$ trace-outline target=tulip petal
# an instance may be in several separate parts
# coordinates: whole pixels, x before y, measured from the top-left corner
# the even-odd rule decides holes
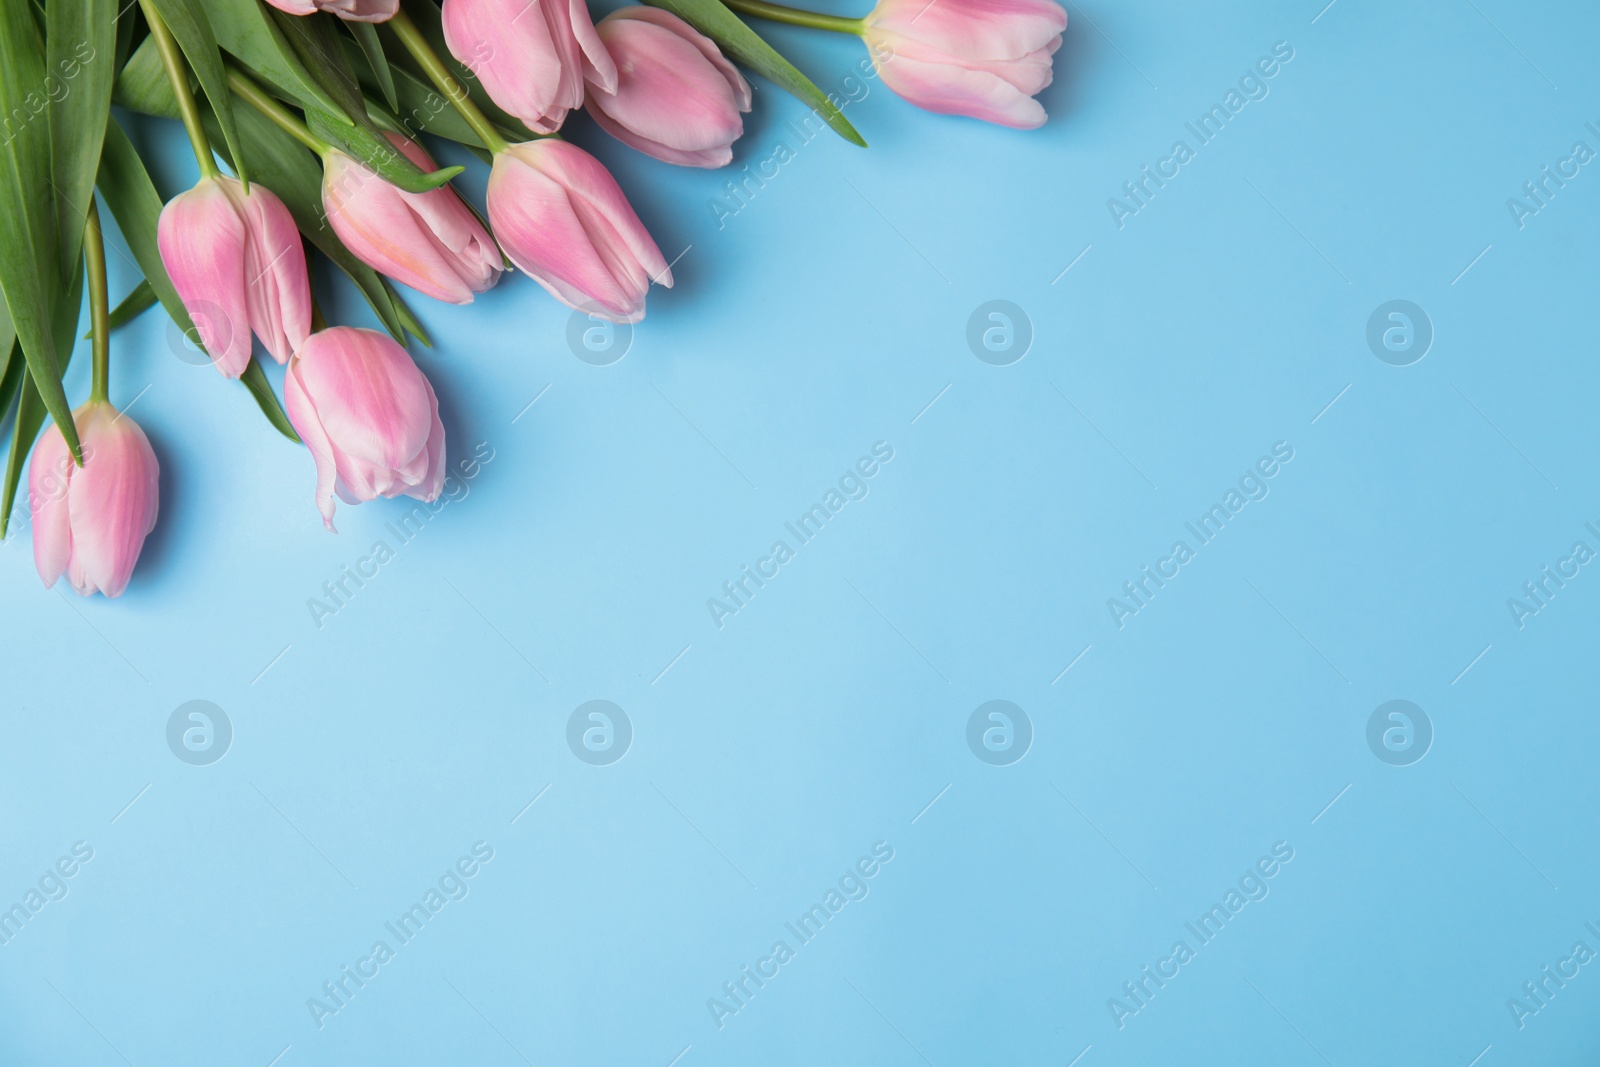
[[[601,34],[620,61],[616,92],[591,96],[590,110],[603,112],[644,140],[686,153],[730,144],[744,132],[734,93],[721,71],[705,62],[701,49],[672,30],[640,19],[601,22]]]
[[[250,308],[245,285],[248,236],[246,223],[225,186],[226,179],[204,179],[192,189],[173,198],[162,210],[158,223],[158,245],[163,263],[215,366],[226,377],[239,378],[250,361]]]
[[[278,364],[285,363],[310,334],[311,298],[306,261],[300,234],[291,214],[281,200],[258,182],[246,194],[236,182],[226,185],[247,225],[245,280],[251,327]]]
[[[36,569],[46,588],[52,587],[67,570],[72,557],[73,543],[67,496],[71,477],[76,468],[60,429],[52,424],[45,431],[36,444],[30,461],[28,491]]]
[[[337,533],[333,521],[336,507],[333,502],[333,494],[337,473],[337,463],[331,440],[322,425],[315,406],[301,381],[299,358],[289,364],[285,377],[284,391],[286,412],[297,433],[313,456],[317,475],[316,504],[326,528]]]
[[[974,70],[950,64],[913,59],[903,49],[878,68],[884,81],[891,90],[917,106],[937,113],[963,115],[1014,128],[1031,129],[1042,125],[1047,117],[1043,106],[1004,77],[986,70]]]
[[[109,404],[93,403],[77,420],[89,454],[83,467],[74,474],[67,498],[73,533],[71,578],[78,592],[85,595],[97,589],[108,597],[115,598],[125,591],[145,539],[154,526],[158,509],[159,464],[143,431],[130,419],[121,417]]]
[[[558,128],[567,108],[559,107],[560,115],[555,117],[562,78],[562,59],[543,8],[556,0],[442,0],[442,26],[447,46],[455,58],[471,70],[494,102],[537,132],[548,133]],[[546,122],[547,116],[555,118],[554,126]]]

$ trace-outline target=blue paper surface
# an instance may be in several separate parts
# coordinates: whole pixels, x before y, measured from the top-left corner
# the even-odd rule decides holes
[[[339,507],[337,537],[318,521],[311,458],[266,427],[246,392],[189,359],[158,311],[116,335],[112,394],[147,431],[162,462],[161,519],[127,594],[113,603],[39,588],[23,510],[0,554],[6,770],[0,777],[0,907],[23,906],[0,945],[0,1064],[1077,1064],[1585,1064],[1600,1056],[1595,667],[1600,528],[1594,325],[1600,108],[1588,4],[1073,3],[1042,130],[1024,134],[916,111],[860,72],[858,41],[775,27],[769,36],[845,106],[871,150],[804,127],[805,108],[764,82],[729,171],[679,171],[629,152],[579,117],[572,135],[612,167],[675,269],[639,327],[610,335],[516,276],[466,309],[410,299],[437,344],[414,352],[439,393],[455,475],[440,508],[413,513],[410,500]],[[137,123],[169,195],[194,173],[176,127]],[[357,295],[320,277],[332,320],[371,323]],[[113,297],[137,277],[113,252]],[[68,396],[87,395],[87,359],[78,359]]]

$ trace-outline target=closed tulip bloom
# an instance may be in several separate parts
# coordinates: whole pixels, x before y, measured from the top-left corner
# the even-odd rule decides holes
[[[269,4],[287,13],[295,15],[308,15],[323,10],[348,21],[373,22],[385,22],[398,12],[399,0],[266,0]]]
[[[940,113],[964,115],[1015,128],[1036,128],[1046,121],[1045,110],[1033,97],[1052,81],[1052,58],[1068,20],[1064,9],[1050,0],[881,0],[865,19],[863,33],[882,78],[891,90],[921,108]]]
[[[285,377],[285,407],[290,421],[313,455],[317,473],[316,504],[328,529],[333,530],[334,492],[348,504],[404,494],[430,503],[437,498],[443,486],[445,437],[433,388],[406,351],[385,333],[349,327],[333,327],[314,334],[292,359]]]
[[[494,233],[512,261],[563,303],[618,323],[633,323],[643,318],[646,294],[652,280],[669,287],[673,280],[667,263],[610,173],[594,157],[566,141],[546,139],[511,146],[496,156],[487,189],[488,211]]]
[[[499,250],[478,218],[448,185],[421,194],[402,191],[344,153],[330,150],[325,163],[323,202],[330,225],[348,249],[373,269],[439,300],[457,304],[471,303],[475,294],[494,286],[504,266]],[[425,172],[437,169],[435,162],[420,145],[392,132],[388,137],[398,150]]]
[[[537,133],[552,133],[560,127],[569,111],[583,105],[585,79],[609,91],[616,89],[617,69],[599,38],[584,0],[443,0],[442,27],[449,51],[473,72],[493,101]]]
[[[293,218],[279,198],[260,184],[251,184],[248,194],[235,178],[222,176],[206,178],[165,205],[158,222],[158,246],[166,269],[219,372],[236,379],[249,367],[252,330],[278,362],[283,364],[311,333],[311,296],[303,247]]]
[[[79,595],[88,596],[98,591],[113,599],[125,590],[146,538],[157,520],[159,463],[145,435],[135,422],[105,402],[91,402],[73,412],[85,459],[82,468],[75,465],[59,427],[52,424],[36,444],[29,467],[29,498],[36,569],[48,589],[64,574]]]
[[[674,14],[654,7],[628,6],[603,19],[597,26],[598,35],[615,62],[617,73],[615,92],[591,82],[586,98],[587,109],[600,126],[624,143],[662,161],[678,165],[711,168],[724,166],[732,160],[731,144],[743,133],[741,114],[751,109],[751,87],[712,41]]]

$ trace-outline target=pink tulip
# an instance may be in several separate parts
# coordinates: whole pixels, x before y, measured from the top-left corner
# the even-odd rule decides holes
[[[591,82],[586,106],[597,123],[616,138],[646,154],[672,164],[708,168],[726,166],[732,159],[731,143],[744,132],[740,113],[750,111],[752,95],[749,84],[711,41],[679,17],[657,7],[627,6],[600,21],[596,30],[617,66],[615,91]]]
[[[266,0],[269,4],[291,15],[309,15],[319,11],[329,12],[347,21],[372,22],[384,22],[394,17],[398,10],[399,0]]]
[[[317,472],[316,502],[327,528],[333,531],[334,491],[348,504],[404,494],[430,503],[439,496],[445,475],[444,455],[445,437],[433,388],[406,351],[385,333],[348,327],[332,327],[311,336],[292,359],[285,377],[285,405],[289,420],[313,454]]]
[[[969,116],[1013,128],[1036,128],[1046,121],[1045,109],[1031,98],[1052,82],[1051,56],[1058,48],[1067,20],[1065,10],[1050,0],[880,0],[865,20],[864,34],[879,72],[890,89],[915,105],[934,112]]]
[[[443,0],[442,23],[446,44],[453,55],[473,72],[493,101],[537,133],[552,133],[561,126],[569,110],[583,105],[585,78],[609,92],[616,89],[617,71],[591,20],[585,0]]]
[[[439,300],[457,304],[472,303],[475,294],[495,285],[504,266],[497,246],[477,217],[447,185],[422,194],[402,191],[342,152],[331,151],[326,158],[323,191],[324,208],[333,230],[351,252],[374,269]],[[420,145],[392,132],[388,139],[424,172],[437,170],[435,162]]]
[[[48,589],[64,574],[79,595],[88,596],[98,591],[113,599],[125,590],[148,533],[154,528],[158,510],[159,464],[146,436],[133,420],[105,402],[90,402],[73,412],[85,459],[82,468],[75,465],[59,427],[53,424],[43,434],[33,452],[29,470],[29,501],[32,520],[36,569]]]
[[[619,323],[635,323],[644,317],[645,296],[652,280],[669,287],[673,284],[670,268],[610,173],[594,157],[566,141],[547,139],[513,145],[496,156],[487,187],[488,213],[495,233],[510,259],[561,302]]]
[[[278,363],[283,363],[310,336],[311,296],[303,247],[294,220],[280,199],[262,185],[252,184],[247,194],[236,178],[203,178],[194,188],[174,198],[163,208],[158,225],[158,244],[163,263],[218,370],[227,377],[239,378],[250,362],[252,329]]]

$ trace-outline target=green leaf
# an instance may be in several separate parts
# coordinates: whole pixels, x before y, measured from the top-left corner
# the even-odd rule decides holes
[[[145,276],[145,280],[171,318],[188,337],[195,338],[198,334],[167,273],[157,243],[158,222],[163,203],[136,150],[117,122],[108,123],[98,182],[101,198],[114,217],[125,242]],[[269,420],[282,431],[286,421],[268,412]],[[284,435],[298,444],[299,438],[291,430]],[[258,392],[256,399],[266,411],[264,400]]]
[[[258,360],[252,359],[241,377],[242,381],[255,398],[262,412],[273,425],[286,437],[293,441],[300,442],[299,438],[271,387]]]
[[[232,95],[227,85],[222,57],[205,9],[200,0],[152,0],[153,4],[175,39],[197,78],[220,123],[224,139],[232,155],[237,156],[240,144],[234,116]],[[248,184],[246,173],[242,169],[237,171],[241,180]]]
[[[25,363],[21,375],[20,394],[3,484],[0,488],[0,538],[4,538],[26,460],[46,417],[46,400],[42,400],[30,368]],[[66,288],[56,306],[51,332],[59,350],[66,353],[61,366],[63,374],[72,354],[72,340],[78,322],[84,287],[84,273],[80,257],[71,282]],[[76,438],[76,425],[69,412],[67,423],[57,422],[65,437],[68,426],[72,428],[71,440]]]
[[[113,91],[113,101],[124,108],[144,114],[177,120],[182,118],[154,38],[147,37],[129,58],[117,76]]]
[[[434,90],[430,83],[402,67],[392,67],[391,72],[398,99],[396,109],[400,115],[385,113],[380,106],[369,98],[368,108],[380,122],[401,133],[414,138],[419,131],[436,135],[479,150],[486,148],[478,135],[443,95]],[[371,94],[382,91],[376,79],[369,75],[361,78],[363,88]]]
[[[270,83],[303,105],[316,106],[337,114],[340,108],[307,69],[259,0],[206,0],[208,13],[219,44],[249,68],[255,80]]]
[[[19,347],[13,342],[5,347],[6,360],[3,365],[4,371],[0,375],[0,422],[3,422],[12,407],[18,393],[25,370],[25,360]]]
[[[364,102],[356,75],[348,63],[336,29],[337,21],[333,16],[324,14],[293,16],[274,9],[271,14],[291,49],[325,92],[337,105],[336,111],[359,123],[365,116]]]
[[[395,289],[393,283],[385,277],[383,283],[390,296],[396,310],[397,315],[406,330],[425,346],[431,348],[432,344],[431,337],[417,319],[403,299]]]
[[[0,0],[0,116],[4,116],[5,136],[0,147],[0,285],[28,366],[40,385],[43,404],[59,422],[73,455],[82,461],[77,435],[60,379],[60,369],[71,354],[60,355],[52,331],[54,303],[62,299],[59,264],[59,244],[54,227],[54,195],[51,189],[51,140],[48,117],[49,105],[44,70],[44,48],[29,0]]]
[[[157,302],[157,295],[147,279],[142,279],[135,287],[108,315],[109,327],[113,331],[132,321]],[[87,340],[92,338],[92,330],[84,334],[82,339]]]
[[[399,105],[394,79],[376,27],[370,23],[358,22],[349,22],[344,25],[351,32],[367,60],[367,68],[371,73],[390,109],[398,109]]]
[[[52,181],[56,196],[56,219],[62,264],[76,263],[81,245],[109,112],[114,72],[118,0],[73,0],[69,3],[53,3],[46,9],[47,88],[65,87],[59,96],[51,91]]]
[[[644,0],[648,4],[674,13],[711,38],[732,58],[781,87],[809,106],[837,133],[851,143],[866,148],[867,142],[820,89],[769,45],[719,0]]]
[[[0,351],[6,352],[8,362],[12,357],[16,339],[16,332],[4,300],[0,298]],[[3,419],[4,405],[0,405],[0,419]],[[0,368],[9,368],[9,364],[0,364]]]
[[[390,183],[406,191],[416,193],[428,192],[446,184],[465,169],[459,165],[425,173],[381,134],[368,116],[366,122],[342,128],[316,109],[308,109],[305,113],[308,127],[315,136],[334,143],[348,155],[357,160]]]

